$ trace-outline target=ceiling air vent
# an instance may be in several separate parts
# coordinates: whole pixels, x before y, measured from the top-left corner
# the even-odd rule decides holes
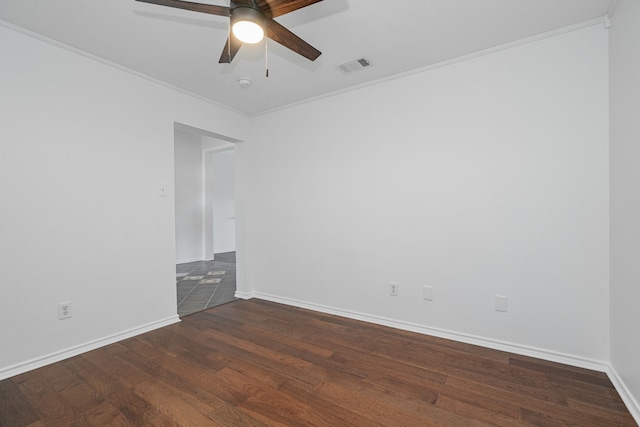
[[[370,66],[370,62],[365,58],[360,58],[360,59],[349,61],[344,63],[337,66],[337,68],[345,74],[349,74],[353,72],[361,70]]]

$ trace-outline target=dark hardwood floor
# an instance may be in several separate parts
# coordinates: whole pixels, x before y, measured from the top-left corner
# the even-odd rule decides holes
[[[605,374],[506,353],[257,300],[231,302],[184,318],[181,323],[148,333],[0,382],[0,426],[23,426],[339,426],[632,426],[636,425]]]

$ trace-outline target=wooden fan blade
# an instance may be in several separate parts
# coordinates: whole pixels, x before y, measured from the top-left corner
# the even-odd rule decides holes
[[[231,34],[226,43],[223,50],[218,63],[229,63],[232,61],[242,45],[241,41]],[[231,46],[229,49],[229,43],[231,40]]]
[[[323,0],[257,0],[256,2],[265,15],[269,18],[277,17],[311,5]]]
[[[265,30],[266,36],[284,46],[304,57],[312,61],[318,58],[321,54],[321,52],[272,19],[267,19],[266,21]]]
[[[136,1],[153,4],[175,8],[216,15],[230,17],[230,7],[211,5],[191,2],[178,0],[136,0]]]

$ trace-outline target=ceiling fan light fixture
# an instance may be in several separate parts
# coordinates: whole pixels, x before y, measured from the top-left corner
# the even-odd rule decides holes
[[[260,42],[264,37],[264,33],[265,17],[261,12],[255,9],[247,7],[240,7],[232,10],[231,25],[232,31],[234,36],[243,43],[252,44]]]

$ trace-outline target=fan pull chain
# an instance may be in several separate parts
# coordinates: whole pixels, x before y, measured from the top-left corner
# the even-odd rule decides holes
[[[269,77],[268,58],[268,39],[265,38],[265,69],[266,67],[265,73],[265,77],[267,78]]]
[[[229,19],[228,22],[228,36],[227,43],[228,59],[228,63],[231,63],[231,19]]]

